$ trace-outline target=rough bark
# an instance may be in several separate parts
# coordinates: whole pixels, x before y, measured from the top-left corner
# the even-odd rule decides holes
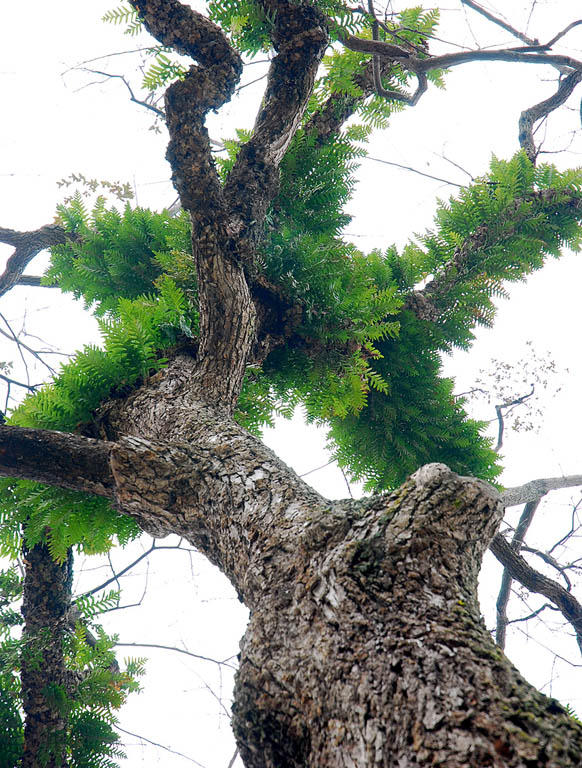
[[[61,564],[54,561],[45,545],[40,544],[24,551],[25,571],[22,612],[24,619],[23,638],[24,644],[21,656],[21,676],[25,722],[22,768],[63,768],[66,764],[66,712],[65,695],[67,678],[63,655],[62,637],[65,630],[70,603],[72,570],[69,561]]]
[[[359,501],[327,502],[231,419],[246,366],[253,360],[259,321],[248,283],[264,215],[277,190],[278,165],[301,120],[328,37],[322,17],[312,3],[260,0],[272,21],[275,57],[253,137],[244,147],[224,186],[217,179],[204,122],[207,113],[229,100],[241,71],[241,60],[219,28],[178,0],[130,0],[154,36],[195,61],[185,79],[172,85],[165,96],[170,141],[168,155],[183,207],[190,212],[200,300],[200,336],[196,357],[181,354],[130,396],[104,406],[95,422],[93,439],[37,430],[0,429],[0,474],[34,479],[105,495],[155,537],[175,532],[192,543],[225,573],[252,614],[243,642],[235,694],[234,725],[241,754],[248,768],[317,767],[507,766],[511,768],[576,768],[582,757],[582,730],[560,706],[529,687],[494,644],[479,615],[475,586],[483,552],[497,531],[503,507],[497,493],[477,480],[457,477],[441,464],[420,469],[395,494]],[[386,42],[345,40],[356,50],[394,59],[419,76],[432,69],[474,60],[540,61],[524,53],[470,52],[422,60]],[[486,246],[489,233],[481,231],[458,251],[443,278],[416,295],[416,303],[438,319],[450,281],[468,270],[471,252]],[[57,627],[66,614],[64,586],[54,604],[26,607],[41,627]],[[546,56],[545,61],[579,67],[572,58]],[[35,696],[43,693],[38,680],[22,680]],[[321,120],[330,132],[339,124],[322,113]],[[58,571],[46,576],[60,585],[65,577]],[[349,104],[335,119],[346,119]],[[63,729],[60,721],[51,724],[56,733]]]
[[[87,492],[102,496],[111,496],[113,482],[109,466],[109,447],[105,442],[61,432],[3,426],[0,429],[0,461],[4,476],[29,479],[50,484],[56,484],[60,487]]]
[[[109,447],[118,509],[133,515],[146,530],[158,536],[174,532],[188,539],[222,569],[252,613],[242,647],[235,697],[234,727],[246,766],[427,766],[509,766],[518,768],[579,766],[582,753],[582,730],[559,705],[529,687],[494,644],[479,615],[475,586],[483,552],[495,532],[503,510],[498,493],[479,481],[457,477],[441,464],[420,470],[396,493],[361,501],[329,502],[319,496],[254,438],[217,410],[189,400],[190,360],[182,357],[171,370],[141,388],[122,412],[106,411],[110,434],[121,427],[125,433]]]

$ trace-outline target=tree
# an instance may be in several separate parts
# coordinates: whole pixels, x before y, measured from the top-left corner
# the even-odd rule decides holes
[[[96,745],[106,754],[111,736],[94,711],[118,704],[131,672],[115,670],[106,637],[92,647],[79,627],[70,639],[70,550],[99,551],[144,530],[158,536],[178,532],[226,573],[251,613],[237,680],[234,726],[246,765],[579,765],[582,729],[563,707],[527,686],[481,624],[475,589],[482,555],[489,543],[513,577],[552,600],[582,637],[582,609],[570,592],[537,574],[497,532],[505,503],[532,499],[570,478],[501,494],[485,483],[499,476],[497,456],[440,371],[440,352],[470,345],[476,324],[490,324],[505,281],[521,279],[565,246],[579,246],[581,173],[538,164],[533,125],[569,98],[582,76],[582,63],[551,50],[573,25],[545,44],[528,39],[518,48],[433,55],[428,51],[438,14],[416,8],[381,21],[371,6],[354,10],[335,2],[210,3],[210,19],[175,1],[137,0],[110,18],[145,26],[160,44],[149,76],[152,90],[168,82],[164,113],[170,134],[168,155],[183,211],[178,215],[127,207],[120,213],[99,200],[89,214],[78,196],[59,209],[60,222],[28,234],[1,229],[0,238],[16,248],[3,276],[3,291],[16,284],[33,255],[50,245],[53,259],[45,280],[85,298],[102,319],[104,349],[85,348],[50,385],[26,399],[0,431],[4,547],[25,549],[24,642],[21,646],[22,690],[26,718],[23,765],[81,763]],[[560,71],[555,94],[521,114],[520,151],[510,161],[493,160],[491,170],[439,210],[436,229],[417,244],[365,255],[341,238],[354,167],[369,130],[349,119],[355,116],[380,126],[397,104],[415,105],[431,83],[441,84],[445,69],[479,59],[553,65]],[[312,419],[327,423],[341,465],[377,493],[361,501],[328,502],[303,483],[253,436],[274,412],[302,403]],[[213,161],[205,116],[228,101],[243,68],[242,56],[273,48],[275,54],[254,131],[226,144],[229,157]],[[196,61],[188,71],[168,57],[168,47]],[[15,706],[7,699],[5,709],[18,739]],[[86,645],[97,649],[86,674]],[[45,597],[59,583],[59,600]],[[327,51],[327,74],[318,70]]]

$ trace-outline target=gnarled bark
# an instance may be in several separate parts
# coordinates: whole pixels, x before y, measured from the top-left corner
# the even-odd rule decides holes
[[[127,410],[133,417],[118,421],[126,434],[108,446],[118,508],[134,516],[145,529],[158,536],[174,532],[188,539],[222,569],[252,613],[241,648],[241,664],[235,691],[234,726],[245,765],[278,768],[289,766],[448,766],[509,766],[517,768],[579,766],[582,749],[582,728],[557,704],[528,685],[493,642],[480,617],[475,587],[483,553],[497,529],[503,507],[497,492],[478,480],[457,477],[441,464],[422,468],[394,494],[360,501],[328,502],[307,486],[269,450],[219,411],[187,400],[187,364],[183,362],[182,393],[175,384],[177,373],[162,375],[134,397]],[[167,394],[161,428],[152,413]],[[109,431],[115,431],[115,412],[111,409]],[[171,400],[178,405],[171,418],[167,413]],[[171,441],[160,437],[173,424]]]
[[[67,723],[66,690],[66,672],[63,653],[62,638],[66,628],[71,596],[72,565],[68,562],[60,564],[54,561],[46,545],[40,544],[24,551],[25,571],[22,612],[24,620],[23,637],[23,648],[21,656],[21,677],[25,718],[24,747],[21,768],[37,768],[42,765],[48,768],[63,768],[66,764],[66,727]]]

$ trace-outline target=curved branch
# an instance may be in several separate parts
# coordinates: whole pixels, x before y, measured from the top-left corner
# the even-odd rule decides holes
[[[29,284],[23,276],[24,271],[29,263],[42,251],[49,247],[71,241],[77,241],[79,236],[67,232],[59,225],[50,224],[33,231],[22,232],[0,227],[0,242],[13,246],[15,250],[8,260],[4,272],[0,277],[0,297],[17,284]]]
[[[274,20],[273,41],[277,54],[270,64],[266,89],[250,140],[243,145],[225,184],[225,196],[229,206],[231,225],[235,232],[249,242],[250,248],[244,256],[249,260],[253,254],[253,242],[262,231],[262,226],[268,206],[278,191],[278,171],[279,165],[300,124],[313,88],[318,68],[329,41],[324,14],[311,5],[293,3],[286,0],[261,0],[265,13]]]
[[[532,390],[527,394],[510,401],[496,405],[495,409],[498,421],[498,437],[497,442],[494,448],[494,452],[499,452],[503,444],[504,426],[505,426],[504,421],[503,411],[508,408],[522,404],[533,395],[536,387],[532,386]]]
[[[582,69],[572,71],[559,84],[558,89],[552,96],[522,112],[519,119],[519,141],[531,162],[535,163],[538,154],[533,137],[533,127],[535,123],[546,117],[553,111],[565,103],[582,79]]]
[[[184,79],[174,82],[166,92],[166,119],[170,135],[167,158],[172,167],[174,183],[180,195],[183,207],[191,213],[195,225],[201,210],[213,210],[217,214],[224,209],[221,186],[212,158],[209,138],[204,123],[208,111],[219,108],[231,98],[242,72],[242,60],[219,27],[201,14],[176,0],[131,0],[131,4],[139,13],[147,30],[160,42],[197,62],[198,66],[192,66]]]
[[[582,475],[571,475],[559,477],[535,479],[522,485],[506,489],[502,494],[502,502],[505,507],[510,507],[536,500],[551,491],[570,487],[582,486]]]
[[[518,554],[514,550],[501,534],[496,534],[490,546],[491,550],[498,560],[505,566],[512,578],[519,582],[530,591],[540,594],[549,599],[560,611],[564,617],[573,627],[578,645],[582,653],[582,606],[574,596],[563,587],[535,570]]]

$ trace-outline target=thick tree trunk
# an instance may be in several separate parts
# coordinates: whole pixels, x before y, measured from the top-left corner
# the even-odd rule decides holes
[[[188,538],[225,571],[252,612],[250,623],[241,647],[241,664],[235,692],[234,726],[242,756],[249,767],[323,766],[446,766],[452,768],[487,766],[537,767],[580,766],[582,759],[582,730],[559,705],[528,685],[494,644],[481,619],[476,594],[481,558],[497,527],[503,510],[496,492],[479,481],[457,477],[441,464],[420,469],[397,493],[361,502],[325,502],[285,469],[270,453],[235,428],[205,419],[208,432],[199,424],[195,448],[169,452],[160,445],[135,439],[114,450],[112,465],[121,505],[157,534],[172,529]],[[138,480],[148,468],[161,482],[155,495],[149,482],[142,492]],[[192,459],[199,469],[188,472],[186,467]]]
[[[70,606],[72,569],[71,562],[60,564],[54,561],[45,545],[37,545],[24,552],[25,572],[22,612],[25,621],[23,635],[24,645],[21,657],[21,677],[25,718],[24,749],[21,768],[63,768],[66,764],[66,673],[63,655],[62,639]]]
[[[544,768],[578,768],[582,762],[582,729],[560,706],[528,685],[494,644],[480,617],[475,587],[483,553],[495,533],[503,510],[498,493],[478,480],[457,477],[441,464],[420,469],[395,494],[358,501],[328,502],[312,490],[266,448],[222,413],[192,398],[193,359],[182,356],[126,400],[118,412],[114,405],[102,413],[102,428],[110,443],[70,436],[74,456],[83,445],[99,457],[109,453],[109,465],[100,484],[105,495],[113,496],[120,510],[134,516],[143,528],[159,537],[173,532],[186,537],[225,572],[252,614],[242,645],[233,720],[241,753],[248,768],[284,768],[288,766],[380,766],[398,768],[413,766]],[[56,432],[55,452],[63,457],[65,436]],[[50,432],[39,432],[46,449]],[[88,481],[93,488],[100,483],[95,475]],[[64,468],[62,485],[69,481]]]

